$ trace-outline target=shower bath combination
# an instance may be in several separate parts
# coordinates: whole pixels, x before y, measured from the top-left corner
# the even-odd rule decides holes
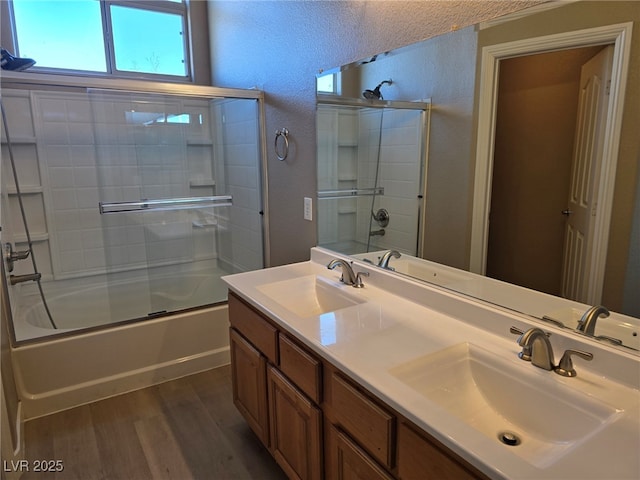
[[[422,102],[389,100],[379,101],[346,97],[319,96],[317,117],[318,151],[318,244],[348,254],[371,252],[391,249],[414,255],[422,248],[422,226],[425,204],[424,197],[426,178],[427,145],[430,103]],[[387,79],[370,92],[380,90],[393,80]],[[401,128],[403,134],[396,135]],[[336,129],[336,122],[342,128]]]
[[[123,322],[174,322],[184,311],[198,308],[208,312],[209,306],[226,303],[226,292],[218,278],[231,272],[262,268],[264,263],[261,180],[264,176],[260,119],[261,91],[216,91],[186,87],[168,94],[153,82],[97,82],[94,88],[72,80],[75,90],[58,90],[43,83],[43,87],[23,88],[19,77],[1,91],[3,172],[1,189],[3,214],[1,249],[6,272],[3,279],[11,296],[12,322],[15,341],[21,343],[61,334],[81,333],[88,328],[115,329]],[[251,193],[251,198],[238,207],[230,199],[235,188]],[[241,127],[246,148],[231,148]],[[227,175],[241,166],[244,176]],[[111,134],[126,130],[127,136]]]
[[[379,84],[372,90],[368,89],[363,91],[362,95],[365,99],[374,100],[384,100],[383,96],[380,89],[384,84],[392,85],[392,79],[383,81]]]
[[[27,250],[21,251],[13,251],[13,247],[8,242],[5,246],[4,257],[7,263],[9,272],[13,272],[13,263],[30,257],[33,269],[33,273],[21,275],[10,275],[9,280],[11,285],[15,285],[19,283],[26,282],[35,281],[37,285],[41,300],[49,322],[51,326],[54,330],[58,328],[49,309],[43,290],[41,282],[41,274],[38,269],[33,251],[33,243],[28,225],[23,201],[17,174],[16,163],[14,157],[5,109],[0,96],[0,110],[9,157],[10,163],[20,211],[27,241]],[[2,55],[3,61],[2,68],[5,68],[4,59],[4,49],[2,49]]]

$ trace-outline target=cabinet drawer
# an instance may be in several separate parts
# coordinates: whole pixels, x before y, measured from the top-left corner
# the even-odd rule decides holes
[[[353,386],[350,382],[335,372],[330,377],[331,384],[330,391],[331,397],[330,401],[335,421],[346,431],[379,462],[389,468],[393,468],[394,450],[393,452],[395,429],[395,417]]]
[[[277,329],[261,316],[260,314],[230,291],[228,296],[229,316],[231,325],[236,329],[272,362],[277,364]]]
[[[331,425],[329,428],[329,436],[328,447],[331,451],[329,453],[331,461],[327,474],[327,478],[331,480],[353,479],[362,480],[392,480],[392,477],[386,472],[344,433]]]
[[[284,334],[280,334],[279,341],[280,370],[295,384],[317,404],[321,404],[321,385],[322,373],[321,362],[317,360],[310,354],[305,351]]]

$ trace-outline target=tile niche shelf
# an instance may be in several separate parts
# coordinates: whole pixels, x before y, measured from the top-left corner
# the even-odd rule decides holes
[[[216,186],[216,183],[214,179],[208,178],[194,178],[189,180],[189,186],[192,188],[211,188]]]

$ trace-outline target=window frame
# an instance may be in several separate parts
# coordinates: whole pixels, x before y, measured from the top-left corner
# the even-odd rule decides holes
[[[48,67],[40,67],[36,64],[29,70],[37,73],[60,74],[91,77],[135,79],[176,83],[195,83],[194,66],[192,59],[192,40],[190,28],[190,9],[189,0],[183,0],[179,2],[164,0],[93,0],[99,2],[103,31],[104,49],[107,72],[100,72],[85,70]],[[120,6],[154,12],[175,14],[181,16],[182,20],[184,59],[186,74],[183,76],[121,70],[116,68],[115,50],[113,36],[112,22],[110,10],[112,6]],[[14,53],[19,56],[20,52],[13,4],[14,0],[10,0],[8,3],[11,38]]]

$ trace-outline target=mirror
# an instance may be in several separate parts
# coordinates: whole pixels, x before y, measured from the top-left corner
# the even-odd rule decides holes
[[[630,48],[631,29],[640,22],[640,13],[634,1],[615,2],[596,1],[561,3],[515,16],[466,28],[330,70],[318,76],[318,125],[328,109],[336,111],[353,102],[390,112],[394,102],[431,102],[423,168],[418,211],[403,219],[391,212],[387,227],[376,226],[376,214],[384,208],[384,191],[372,196],[339,200],[367,206],[355,208],[355,224],[345,220],[340,203],[329,208],[322,197],[333,168],[337,179],[345,153],[331,146],[334,167],[327,169],[327,146],[318,141],[318,245],[377,263],[383,250],[397,249],[403,257],[386,259],[397,271],[573,329],[590,304],[603,304],[611,310],[611,317],[598,319],[596,333],[605,342],[638,349],[640,328],[640,174],[637,139],[640,87],[634,76],[640,69],[640,53]],[[580,130],[578,97],[582,66],[598,55],[605,57],[603,71],[611,79],[604,105],[598,144],[612,163],[584,170],[572,168],[575,132]],[[587,228],[594,247],[578,267],[565,264],[565,233],[576,208],[571,203],[572,170],[589,172],[587,189],[597,201],[586,209],[595,220]],[[405,143],[387,138],[372,145],[373,132],[356,131],[360,119],[337,132],[357,132],[349,148],[351,158],[373,157],[385,147],[401,152]],[[407,232],[414,250],[375,233],[399,224],[418,225],[417,233]],[[403,166],[379,168],[380,179],[367,186],[379,189],[401,173]],[[526,296],[531,289],[545,294],[545,302]],[[351,174],[351,184],[360,189],[360,179]],[[371,181],[370,165],[365,176]]]

